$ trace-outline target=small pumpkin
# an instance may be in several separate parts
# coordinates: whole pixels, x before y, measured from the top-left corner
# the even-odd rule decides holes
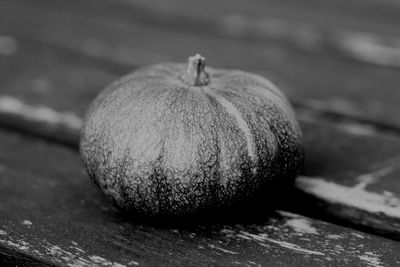
[[[301,132],[291,107],[284,95],[269,81],[260,76],[237,70],[219,70],[205,67],[205,58],[197,55],[188,59],[188,64],[162,63],[140,69],[112,83],[94,100],[86,116],[81,134],[80,150],[84,165],[90,177],[119,208],[147,215],[188,215],[211,209],[219,209],[245,201],[277,181],[292,181],[302,163]]]

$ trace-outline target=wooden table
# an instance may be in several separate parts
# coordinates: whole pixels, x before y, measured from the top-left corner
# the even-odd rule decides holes
[[[0,265],[25,266],[351,266],[400,266],[400,92],[400,6],[395,0],[309,1],[300,3],[293,0],[213,1],[173,0],[69,0],[0,0]],[[298,177],[294,189],[274,199],[274,203],[260,203],[249,212],[235,214],[226,220],[214,221],[162,223],[123,217],[105,198],[88,178],[82,166],[77,147],[82,117],[90,102],[106,84],[140,66],[162,61],[183,61],[197,52],[204,54],[210,66],[243,69],[269,77],[288,95],[294,106],[304,134],[306,150],[306,167],[303,175]]]

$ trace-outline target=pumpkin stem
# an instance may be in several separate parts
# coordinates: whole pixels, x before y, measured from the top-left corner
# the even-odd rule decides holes
[[[186,72],[182,77],[185,83],[186,83],[192,86],[204,86],[209,84],[210,80],[209,74],[205,71],[205,58],[198,54],[195,54],[197,55],[188,58],[188,66]]]

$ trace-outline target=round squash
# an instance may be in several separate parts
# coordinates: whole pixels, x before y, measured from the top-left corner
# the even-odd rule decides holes
[[[148,215],[172,216],[177,215],[191,215],[211,209],[219,210],[250,199],[278,181],[293,181],[302,162],[301,132],[291,107],[284,95],[269,81],[260,76],[236,70],[219,70],[205,67],[205,59],[199,55],[189,58],[188,64],[162,63],[140,69],[112,83],[94,100],[86,116],[81,134],[80,150],[84,165],[90,177],[117,206],[123,210]]]

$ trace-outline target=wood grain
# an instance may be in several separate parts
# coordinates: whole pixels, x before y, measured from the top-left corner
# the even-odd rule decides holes
[[[400,215],[386,214],[385,210],[396,204],[400,194],[397,178],[396,159],[400,149],[400,139],[373,126],[349,120],[330,119],[314,111],[297,107],[296,110],[304,132],[306,148],[306,169],[303,177],[298,179],[296,201],[289,201],[286,209],[313,216],[336,221],[343,224],[352,223],[353,227],[378,233],[399,240],[399,230]],[[18,39],[19,48],[17,53],[2,57],[4,65],[0,66],[2,73],[13,73],[17,76],[4,75],[1,85],[0,106],[0,122],[3,127],[8,127],[39,136],[76,148],[78,143],[80,126],[84,112],[92,100],[102,87],[130,70],[129,66],[113,64],[107,65],[105,61],[99,62],[75,53],[68,53],[61,48],[51,45],[44,46],[32,40]],[[350,203],[343,195],[356,185],[361,183],[366,174],[375,172],[385,167],[392,167],[392,171],[371,180],[366,190],[357,203]],[[323,190],[332,185],[328,182],[334,182],[333,188],[338,195],[334,198],[327,198]],[[375,210],[367,209],[365,205],[376,205],[383,201]],[[377,194],[374,199],[370,199],[371,195]],[[387,191],[394,195],[389,197]],[[390,201],[385,204],[385,199]],[[300,204],[303,200],[306,204]]]
[[[400,263],[400,248],[396,242],[283,211],[270,211],[262,204],[255,208],[258,212],[243,219],[240,214],[234,214],[229,224],[186,221],[176,221],[165,225],[160,222],[145,221],[141,218],[124,216],[114,209],[89,179],[82,168],[79,155],[74,151],[33,138],[0,130],[0,155],[2,179],[0,179],[0,255],[3,262],[22,265],[32,258],[44,264],[60,266],[77,265],[82,266],[160,266],[247,265],[297,266],[301,265],[320,266],[339,266],[396,265]]]
[[[400,83],[397,52],[398,6],[394,1],[386,0],[378,5],[373,1],[334,4],[311,2],[304,6],[290,1],[254,1],[253,6],[237,0],[227,7],[220,1],[215,2],[215,8],[201,12],[206,2],[191,1],[188,5],[174,4],[170,1],[96,1],[96,9],[91,1],[54,2],[43,0],[37,2],[1,0],[0,6],[0,125],[64,144],[67,148],[40,141],[34,138],[1,132],[3,175],[0,181],[0,263],[24,265],[34,264],[63,265],[137,265],[212,265],[253,264],[286,266],[315,265],[338,266],[399,265],[398,243],[301,216],[296,213],[326,220],[400,240],[400,187],[398,176],[400,140],[397,134],[400,127],[397,87]],[[260,212],[230,218],[234,222],[196,225],[188,223],[165,226],[143,222],[141,218],[126,218],[109,205],[84,174],[76,150],[83,113],[93,98],[107,83],[139,66],[167,60],[181,61],[197,52],[202,52],[212,67],[239,68],[265,75],[279,85],[295,105],[304,133],[306,149],[306,166],[304,174],[297,179],[296,188],[284,195],[274,207],[297,213],[273,212],[263,206],[254,208]],[[356,54],[361,44],[368,44],[367,53]],[[269,23],[276,21],[275,27],[267,27]]]

